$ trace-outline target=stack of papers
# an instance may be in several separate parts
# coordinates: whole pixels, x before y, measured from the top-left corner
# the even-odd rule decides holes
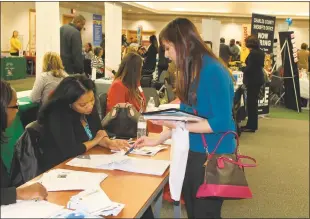
[[[17,203],[8,205],[1,205],[1,218],[49,218],[64,208],[65,207],[61,206],[42,200],[43,201],[27,200],[19,201],[18,199]]]
[[[121,155],[122,154],[114,154],[110,155],[85,155],[79,156],[66,163],[66,165],[72,166],[89,168],[100,169],[112,170],[114,169],[113,165],[116,163],[124,163],[129,157]]]
[[[75,218],[103,218],[99,216],[92,215],[86,212],[77,210],[63,209],[56,214],[49,218],[66,218],[70,219]]]
[[[84,190],[92,188],[97,188],[100,184],[108,175],[104,173],[93,173],[81,171],[76,171],[64,169],[55,169],[43,174],[39,181],[49,192],[56,191],[82,190]],[[87,181],[84,180],[87,179]]]
[[[167,146],[164,146],[160,145],[158,146],[150,147],[146,146],[141,148],[134,149],[130,154],[142,155],[149,156],[155,156],[158,152],[167,148]],[[112,150],[112,152],[123,154],[127,153],[124,151],[116,151]]]
[[[178,109],[173,109],[168,109],[150,112],[141,113],[143,114],[144,119],[149,120],[163,120],[180,121],[184,121],[195,122],[202,121],[204,118],[194,115]]]
[[[102,189],[98,187],[98,188],[86,190],[74,196],[73,195],[67,205],[67,208],[75,210],[76,209],[87,212],[90,214],[97,216],[111,216],[109,215],[117,216],[124,207],[125,205],[123,204],[112,202]]]
[[[100,169],[117,170],[121,170],[129,172],[139,173],[153,175],[162,175],[166,170],[170,164],[170,161],[162,160],[144,159],[140,159],[127,156],[124,156],[123,153],[116,153],[118,154],[106,155],[89,155],[88,159],[75,158],[65,164],[72,166]]]

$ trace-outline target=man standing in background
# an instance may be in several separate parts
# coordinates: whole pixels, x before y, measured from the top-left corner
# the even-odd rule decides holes
[[[240,52],[238,47],[237,47],[235,43],[235,39],[231,39],[230,42],[230,50],[232,54],[232,61],[236,61],[240,60],[240,58],[238,59],[239,52]]]
[[[221,38],[220,41],[220,49],[219,54],[220,58],[226,63],[227,67],[230,59],[231,54],[232,55],[228,45],[225,44],[225,38]]]
[[[67,24],[63,25],[60,29],[60,53],[61,57],[65,70],[68,74],[78,74],[84,73],[84,61],[82,53],[82,44],[81,33],[80,31],[84,28],[86,20],[85,19],[82,15],[76,15],[73,19],[72,23]]]

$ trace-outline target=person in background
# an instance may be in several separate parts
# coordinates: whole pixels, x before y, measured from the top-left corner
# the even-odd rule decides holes
[[[92,44],[90,43],[86,43],[84,47],[84,58],[87,59],[91,60],[93,58],[94,52],[93,54]]]
[[[101,58],[103,53],[103,49],[100,47],[96,47],[94,50],[94,55],[91,61],[91,68],[95,68],[96,70],[96,79],[104,77],[104,64],[102,58]]]
[[[169,59],[165,57],[165,50],[162,45],[159,48],[159,52],[158,69],[158,79],[159,79],[162,72],[168,69],[169,65]]]
[[[110,112],[115,105],[119,103],[129,103],[133,105],[137,111],[144,111],[146,106],[144,93],[140,85],[141,74],[142,66],[142,58],[136,53],[128,53],[123,59],[117,72],[115,75],[115,78],[108,92],[107,99],[107,106],[106,113]]]
[[[43,151],[41,166],[45,171],[66,160],[82,154],[97,145],[110,149],[117,150],[124,149],[130,145],[126,141],[120,140],[110,140],[109,137],[102,128],[98,112],[94,106],[95,100],[95,86],[93,81],[84,75],[75,75],[64,78],[51,96],[49,100],[42,108],[39,113],[38,121],[44,128],[44,132],[39,143],[40,147]]]
[[[105,33],[102,33],[102,43],[101,41],[100,46],[103,50],[103,52],[101,56],[101,57],[103,61],[104,64],[105,62]]]
[[[42,71],[43,71],[36,79],[30,95],[32,102],[37,102],[42,104],[42,105],[47,101],[49,96],[51,93],[58,85],[62,79],[68,76],[68,75],[64,70],[64,68],[60,57],[57,53],[53,52],[49,52],[44,55],[43,60],[43,67]]]
[[[228,70],[221,62],[207,45],[203,41],[197,29],[191,21],[185,18],[177,18],[169,23],[160,33],[160,42],[164,45],[166,52],[166,57],[175,62],[177,67],[176,88],[177,95],[181,101],[180,109],[192,113],[194,108],[198,111],[198,115],[207,119],[198,122],[190,123],[184,123],[182,127],[189,131],[189,145],[190,145],[188,157],[186,171],[183,186],[183,195],[188,218],[220,218],[223,201],[221,198],[206,198],[200,199],[196,198],[197,191],[199,187],[203,182],[205,171],[203,166],[206,161],[206,150],[204,147],[201,135],[203,133],[208,143],[208,151],[212,152],[222,135],[220,132],[235,131],[235,123],[233,119],[232,109],[234,100],[234,85]],[[170,121],[152,121],[156,124],[168,127],[168,130],[164,132],[157,138],[142,137],[136,141],[136,147],[149,146],[154,146],[162,143],[169,138],[171,138],[172,129],[175,129],[177,123]],[[223,139],[216,153],[232,154],[235,150],[236,144],[234,135],[229,135]]]
[[[1,206],[16,203],[16,200],[30,200],[37,199],[42,200],[46,199],[48,194],[44,186],[40,183],[36,183],[26,186],[17,188],[12,186],[10,180],[9,175],[1,156]],[[7,82],[0,80],[0,91],[1,89],[0,96],[1,94],[0,103],[0,119],[1,137],[0,142],[1,140],[1,147],[6,143],[7,139],[4,134],[6,129],[11,125],[15,118],[18,111],[17,96],[16,92],[11,87]]]
[[[254,35],[250,35],[246,40],[246,47],[251,51],[245,61],[246,65],[244,71],[243,80],[243,84],[245,84],[247,89],[247,98],[246,105],[248,113],[248,117],[247,124],[241,127],[241,131],[246,132],[255,132],[258,128],[258,97],[261,86],[265,83],[264,74],[264,70],[265,54],[260,48],[259,39]]]
[[[219,55],[220,57],[227,66],[228,66],[229,60],[230,62],[230,57],[232,54],[228,45],[225,44],[225,38],[222,37],[220,40],[220,48]]]
[[[299,70],[304,69],[307,71],[308,71],[309,67],[309,56],[308,45],[306,43],[302,43],[301,46],[301,50],[299,50],[297,54],[298,56],[298,68]]]
[[[85,19],[82,15],[76,15],[73,19],[72,23],[67,24],[63,25],[60,29],[60,54],[65,70],[68,74],[79,74],[84,73],[84,61],[83,63],[84,58],[82,52],[82,47],[81,30],[84,28],[86,20]]]
[[[21,49],[21,43],[19,39],[18,38],[18,31],[14,30],[12,36],[10,40],[10,55],[13,56],[19,56],[19,52]]]
[[[239,55],[239,57],[238,61],[240,58],[241,49],[241,45],[240,41],[236,41],[236,46],[237,46],[239,50],[238,57]]]
[[[157,39],[155,35],[151,35],[153,36],[150,36],[149,40],[151,44],[150,45],[148,48],[147,52],[144,55],[144,62],[142,70],[142,75],[153,75],[151,74],[155,71],[156,65],[156,58],[158,51],[158,44]]]
[[[239,49],[237,45],[236,47],[235,40],[236,39],[232,39],[231,38],[229,47],[231,52],[232,58],[231,62],[232,61],[237,61],[241,59],[239,58],[238,57],[240,53],[240,50]]]

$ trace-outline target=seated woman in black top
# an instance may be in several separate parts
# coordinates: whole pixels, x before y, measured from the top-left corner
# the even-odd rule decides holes
[[[17,199],[20,200],[45,199],[46,199],[47,195],[47,191],[40,183],[36,183],[31,185],[18,188],[12,186],[8,174],[7,170],[1,158],[1,205],[5,205],[15,203]],[[0,90],[1,88],[0,96],[1,94],[0,101],[0,115],[1,141],[1,145],[6,142],[6,138],[4,135],[5,129],[11,125],[15,118],[18,111],[17,98],[16,92],[14,91],[8,83],[4,81],[0,81]]]
[[[126,141],[120,140],[110,140],[104,130],[103,132],[98,112],[94,106],[95,100],[95,86],[93,82],[84,75],[76,75],[65,78],[58,86],[48,101],[43,107],[39,114],[39,123],[43,125],[44,129],[44,132],[40,142],[40,146],[43,151],[43,156],[41,162],[44,170],[47,170],[59,164],[67,159],[80,155],[97,145],[111,149],[116,150],[124,149],[130,145]]]

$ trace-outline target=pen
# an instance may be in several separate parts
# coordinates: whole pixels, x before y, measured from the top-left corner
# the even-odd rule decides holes
[[[133,146],[124,154],[127,155],[133,151],[135,147],[134,143]]]

